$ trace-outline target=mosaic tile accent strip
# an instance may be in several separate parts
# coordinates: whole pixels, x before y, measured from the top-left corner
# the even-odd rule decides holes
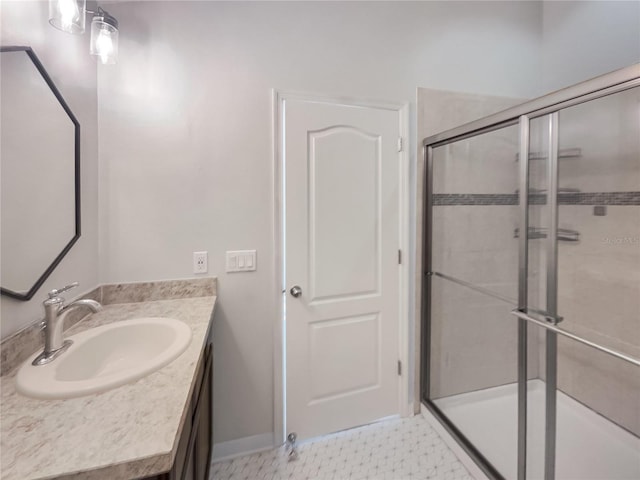
[[[640,206],[640,191],[636,192],[605,192],[583,193],[562,193],[558,195],[558,201],[560,205],[599,205],[622,206]],[[518,205],[518,194],[433,194],[433,206],[477,206],[500,205]],[[534,194],[529,196],[529,203],[532,205],[542,205],[546,204],[546,194]]]
[[[573,193],[559,194],[559,203],[562,205],[601,205],[624,206],[636,206],[640,205],[640,191],[634,192],[609,192],[587,193]]]
[[[299,455],[297,460],[289,462],[284,448],[276,449],[213,464],[211,476],[214,480],[402,480],[474,480],[464,466],[442,440],[436,432],[420,414],[413,417],[382,422],[329,435],[301,444],[298,449]]]
[[[467,206],[500,205],[518,205],[518,195],[514,194],[433,194],[433,206]]]

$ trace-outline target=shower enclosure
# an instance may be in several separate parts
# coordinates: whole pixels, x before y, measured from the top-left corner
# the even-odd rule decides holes
[[[640,479],[640,184],[640,65],[633,65],[423,140],[426,165],[422,310],[422,401],[490,477],[501,479]]]

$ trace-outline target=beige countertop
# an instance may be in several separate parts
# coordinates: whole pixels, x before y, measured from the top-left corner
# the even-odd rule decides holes
[[[193,386],[196,367],[205,342],[217,296],[197,297],[105,305],[103,310],[88,317],[65,332],[65,337],[96,326],[139,317],[168,317],[182,320],[192,328],[192,340],[186,351],[165,367],[135,382],[98,394],[63,400],[39,400],[28,398],[16,393],[15,383],[16,368],[0,378],[1,395],[0,400],[1,423],[0,428],[0,478],[7,480],[47,479],[51,478],[114,479],[137,478],[161,473],[170,470]]]

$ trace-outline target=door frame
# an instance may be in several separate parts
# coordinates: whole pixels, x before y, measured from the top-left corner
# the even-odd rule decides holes
[[[402,254],[398,281],[399,285],[399,359],[403,366],[398,389],[398,414],[403,417],[408,416],[413,410],[413,398],[409,397],[410,388],[413,378],[408,375],[413,370],[408,367],[415,356],[415,352],[410,356],[410,339],[409,332],[411,287],[411,263],[414,255],[410,248],[410,174],[409,103],[390,102],[358,98],[347,96],[336,96],[288,91],[272,89],[272,114],[273,168],[272,173],[274,225],[274,265],[275,285],[274,298],[276,309],[273,344],[273,369],[274,445],[284,444],[286,433],[286,333],[284,321],[283,295],[285,291],[283,262],[284,254],[283,209],[283,191],[285,187],[282,176],[284,171],[283,118],[283,101],[292,99],[318,103],[326,103],[382,109],[398,112],[400,135],[402,139],[402,149],[399,155],[399,243]]]

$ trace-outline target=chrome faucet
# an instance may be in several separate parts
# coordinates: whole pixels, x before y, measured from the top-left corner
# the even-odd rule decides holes
[[[65,319],[69,312],[77,308],[83,307],[87,307],[95,313],[101,310],[102,306],[99,302],[88,299],[77,300],[65,305],[65,299],[60,296],[60,294],[78,286],[78,281],[59,289],[54,289],[48,293],[48,299],[43,302],[45,313],[45,317],[42,323],[42,327],[44,335],[44,351],[31,363],[36,366],[49,363],[69,348],[72,343],[70,340],[63,341],[63,330]]]

